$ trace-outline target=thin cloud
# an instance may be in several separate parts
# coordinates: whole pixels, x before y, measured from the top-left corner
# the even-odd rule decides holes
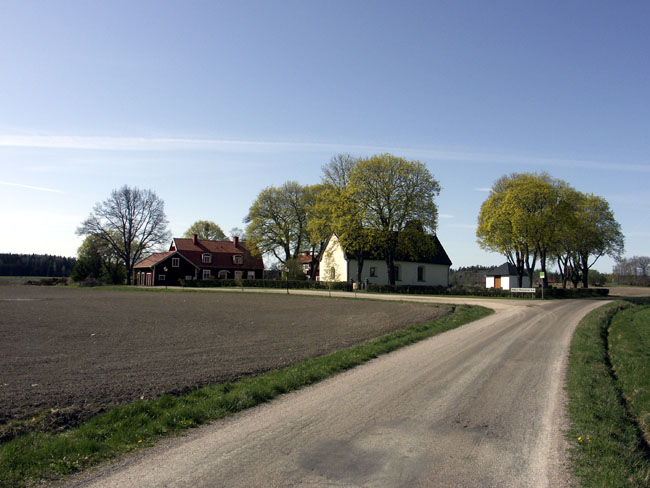
[[[448,214],[443,214],[445,213],[441,214],[438,216],[442,219],[454,219],[455,217],[454,215]]]
[[[489,188],[485,187],[481,187],[479,188],[475,188],[474,191],[477,192],[489,192],[492,190]]]
[[[539,157],[519,155],[447,150],[431,148],[416,148],[389,146],[301,141],[273,141],[196,138],[174,138],[115,137],[103,136],[94,137],[84,136],[16,135],[0,134],[0,147],[48,148],[59,149],[78,149],[118,151],[200,150],[205,151],[252,152],[314,151],[335,153],[344,152],[367,154],[390,152],[428,161],[454,161],[481,164],[516,164],[543,167],[569,167],[596,170],[611,170],[633,172],[650,173],[650,164],[635,164],[602,162],[583,160]]]
[[[0,181],[0,185],[10,186],[28,189],[40,191],[50,192],[57,193],[64,193],[63,191],[56,189],[35,186],[22,184],[18,183],[14,183],[10,182]]]

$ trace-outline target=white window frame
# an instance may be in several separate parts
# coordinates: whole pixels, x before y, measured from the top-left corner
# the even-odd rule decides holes
[[[211,279],[212,275],[211,274],[211,270],[207,269],[203,269],[205,270],[202,270],[202,280]]]
[[[235,270],[237,271],[234,271],[234,279],[239,280],[241,280],[243,277],[243,271],[239,270]]]
[[[256,279],[255,272],[256,271],[248,271],[247,274],[247,279]]]
[[[180,266],[180,258],[178,257],[173,257],[172,260],[172,267],[176,268]]]
[[[228,279],[228,271],[226,270],[220,270],[218,273],[218,279]]]
[[[164,274],[160,274],[158,275],[159,281],[166,281],[166,275]]]
[[[212,262],[212,255],[209,253],[203,253],[202,256],[202,263],[207,264],[211,264]]]
[[[236,264],[240,265],[243,264],[243,255],[237,254],[238,255],[233,255],[233,263]]]

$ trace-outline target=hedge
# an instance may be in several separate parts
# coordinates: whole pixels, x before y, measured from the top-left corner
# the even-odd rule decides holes
[[[195,280],[181,281],[182,286],[195,288],[216,287],[268,288],[283,289],[304,289],[353,291],[351,282],[326,282],[307,280],[298,280],[244,279],[240,280],[230,279],[212,279],[210,280]],[[493,288],[486,288],[482,286],[465,286],[457,285],[449,287],[437,286],[399,285],[394,286],[388,285],[368,284],[366,291],[377,293],[410,294],[417,295],[445,295],[468,296],[531,298],[531,294],[513,293],[508,290]],[[553,298],[604,297],[609,295],[609,290],[600,288],[545,288],[544,297]],[[536,288],[535,296],[541,299],[541,288]]]

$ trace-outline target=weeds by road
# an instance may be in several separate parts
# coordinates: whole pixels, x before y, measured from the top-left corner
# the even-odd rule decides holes
[[[639,307],[629,302],[619,301],[600,308],[587,315],[577,328],[571,347],[567,382],[571,428],[568,434],[571,447],[571,460],[574,471],[583,487],[628,487],[650,486],[650,452],[639,427],[639,420],[650,411],[647,393],[634,395],[635,390],[647,389],[650,379],[648,374],[649,342],[645,342],[645,352],[639,340],[647,341],[650,337],[650,326],[648,308]]]

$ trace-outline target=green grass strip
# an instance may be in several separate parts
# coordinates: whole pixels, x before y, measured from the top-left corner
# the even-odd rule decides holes
[[[305,360],[292,366],[236,381],[203,388],[181,396],[166,395],[152,401],[141,401],[115,409],[91,419],[80,426],[58,434],[34,433],[16,438],[0,446],[0,486],[19,487],[41,480],[56,479],[143,446],[151,445],[158,439],[223,417],[270,400],[282,394],[316,382],[363,363],[380,355],[490,315],[493,311],[483,307],[462,305],[456,307],[454,312],[438,320],[422,325],[409,327],[321,357]]]
[[[609,335],[610,355],[612,366],[629,410],[634,415],[647,443],[650,443],[650,306],[630,308],[617,314],[612,321]]]
[[[650,486],[650,460],[647,456],[635,420],[627,410],[612,369],[608,352],[608,329],[611,321],[618,312],[635,306],[628,302],[618,301],[599,308],[587,315],[578,326],[571,344],[567,382],[569,402],[570,429],[568,435],[572,467],[582,487],[637,487]]]

